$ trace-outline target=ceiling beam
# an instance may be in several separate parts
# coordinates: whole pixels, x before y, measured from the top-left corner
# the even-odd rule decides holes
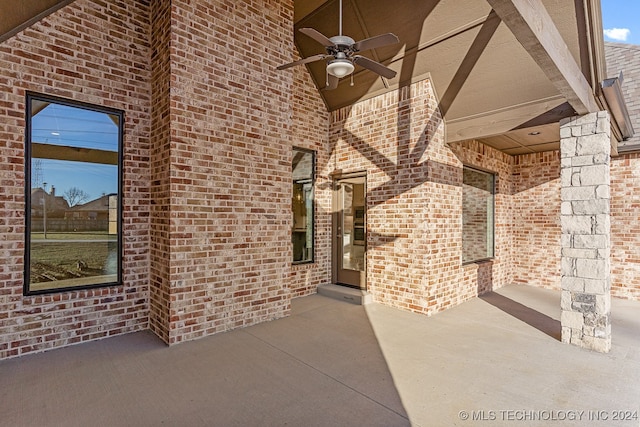
[[[575,61],[572,55],[541,0],[486,0],[558,90],[576,111],[580,115],[601,110],[596,102],[592,89],[584,76],[580,67]]]
[[[532,117],[536,117],[546,113],[564,103],[563,97],[559,96],[551,98],[545,99],[519,105],[512,105],[499,110],[491,111],[473,116],[460,118],[447,121],[445,129],[447,142],[451,143],[471,139],[485,138],[506,133],[512,131],[517,128]]]
[[[31,153],[33,158],[73,161],[111,165],[118,165],[118,152],[88,148],[46,144],[33,142],[31,145]]]

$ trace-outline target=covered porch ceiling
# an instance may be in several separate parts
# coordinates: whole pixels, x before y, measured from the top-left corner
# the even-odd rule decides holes
[[[401,43],[361,53],[397,71],[397,77],[388,80],[356,65],[353,87],[349,78],[343,78],[336,90],[325,90],[325,61],[319,61],[306,65],[329,110],[334,110],[428,77],[432,79],[446,126],[447,141],[452,142],[475,138],[511,155],[559,149],[559,119],[603,108],[593,87],[598,88],[605,72],[602,57],[602,41],[599,0],[400,0],[393,2],[382,0],[343,0],[343,33],[357,41],[390,31],[399,37]],[[298,30],[305,27],[311,27],[330,37],[338,34],[339,0],[295,0],[295,44],[302,58],[325,52],[321,45]]]
[[[393,2],[382,0],[344,0],[343,32],[357,41],[388,32],[394,32],[401,40],[398,44],[364,52],[363,55],[382,63],[399,73],[396,77],[388,80],[356,65],[353,87],[348,78],[342,79],[336,91],[325,90],[325,62],[321,61],[306,65],[329,110],[334,110],[426,78],[432,79],[445,122],[448,142],[477,139],[509,154],[519,154],[557,149],[559,137],[558,120],[573,115],[608,108],[599,86],[605,75],[600,16],[600,0],[400,0]],[[295,43],[302,58],[325,52],[320,44],[296,30],[309,26],[330,37],[338,33],[339,0],[294,0]],[[74,0],[23,0],[0,3],[0,38],[1,42]],[[614,118],[613,134],[619,138]],[[616,150],[617,140],[611,145]]]

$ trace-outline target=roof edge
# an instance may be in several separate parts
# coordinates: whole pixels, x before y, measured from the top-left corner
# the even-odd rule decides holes
[[[619,130],[620,135],[616,135],[618,140],[626,140],[634,136],[634,131],[621,87],[622,79],[622,72],[620,76],[603,80],[601,84],[601,88],[607,105],[613,119]]]

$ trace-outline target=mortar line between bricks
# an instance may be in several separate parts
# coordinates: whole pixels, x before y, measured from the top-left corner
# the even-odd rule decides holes
[[[305,366],[309,367],[316,372],[338,383],[380,406],[398,415],[405,420],[410,421],[408,417],[381,402],[376,400],[364,393],[347,384],[340,380],[317,368],[294,355],[280,348],[260,337],[253,334],[253,333],[243,330],[243,332],[251,336],[272,348],[292,358]]]

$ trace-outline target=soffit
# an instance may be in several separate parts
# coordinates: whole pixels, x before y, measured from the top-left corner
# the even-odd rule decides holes
[[[4,1],[0,2],[0,42],[6,40],[20,31],[36,22],[45,16],[72,2],[74,0],[21,0],[17,1]]]
[[[341,80],[337,90],[325,91],[325,63],[321,61],[306,65],[329,110],[334,110],[428,77],[432,80],[446,124],[447,140],[452,142],[475,138],[512,154],[558,149],[558,120],[576,114],[549,79],[502,21],[493,13],[490,5],[485,0],[401,0],[391,3],[385,0],[343,0],[343,33],[357,40],[393,31],[400,38],[400,44],[362,53],[398,72],[394,79],[387,80],[357,66],[352,87],[348,78]],[[589,81],[590,69],[583,1],[541,0],[573,57]],[[295,43],[301,58],[324,52],[322,46],[297,30],[304,27],[311,27],[330,37],[338,33],[338,0],[295,0]]]

